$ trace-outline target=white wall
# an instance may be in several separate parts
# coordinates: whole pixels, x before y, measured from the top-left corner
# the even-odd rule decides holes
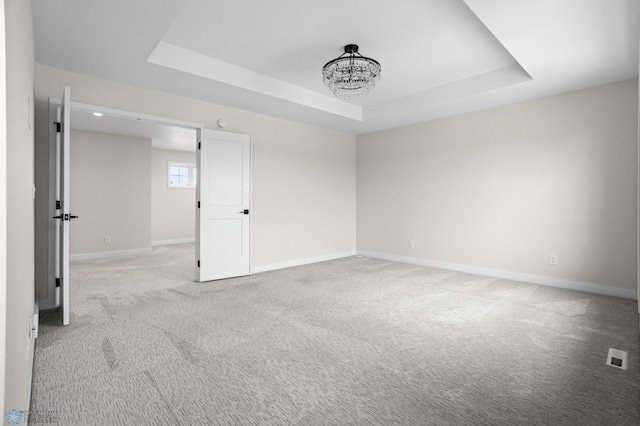
[[[3,226],[0,236],[4,237],[4,225],[6,224],[6,249],[0,249],[3,270],[6,254],[6,277],[3,273],[2,282],[6,279],[6,294],[0,295],[6,314],[6,333],[0,355],[3,360],[3,416],[7,409],[28,410],[33,342],[30,325],[33,317],[34,303],[34,204],[33,196],[34,170],[33,158],[34,152],[33,110],[34,88],[34,43],[31,0],[5,0],[3,4],[6,48],[6,114],[2,117],[6,124],[6,151],[6,160],[0,168],[6,167],[6,181],[0,177],[0,191],[4,197],[6,191],[6,204],[0,204],[0,222]],[[6,222],[3,213],[6,206]]]
[[[196,154],[192,152],[158,149],[152,149],[151,192],[151,241],[153,245],[195,239],[195,207],[196,203],[195,188],[168,188],[168,162],[190,163],[196,165]]]
[[[71,191],[72,213],[80,216],[79,220],[73,220],[70,239],[70,251],[73,260],[110,255],[127,254],[148,252],[153,244],[168,243],[195,239],[195,189],[170,189],[167,184],[168,161],[196,164],[195,153],[151,148],[151,140],[147,139],[73,129],[71,135]],[[111,237],[111,244],[105,244],[105,237]]]
[[[167,183],[168,161],[196,164],[195,153],[151,148],[151,140],[147,139],[73,129],[71,133],[71,212],[81,218],[73,221],[70,238],[70,253],[73,260],[115,255],[123,255],[149,252],[152,245],[191,240],[195,239],[195,189],[169,189]],[[105,237],[111,238],[111,244],[105,243]]]
[[[228,123],[224,130],[252,135],[252,266],[254,271],[355,252],[355,135],[343,133],[187,98],[107,81],[36,64],[36,111],[38,118],[36,129],[36,147],[37,181],[45,185],[48,179],[47,97],[59,97],[64,85],[71,86],[72,100],[80,102],[205,124],[208,128],[217,129],[217,119],[223,119]],[[41,300],[47,297],[47,269],[46,250],[40,249],[38,253],[36,278]],[[40,230],[47,228],[49,213],[46,206],[38,205],[36,227]],[[45,233],[38,233],[38,243],[44,248],[49,244]],[[294,250],[290,249],[290,242],[294,243]]]
[[[7,201],[6,197],[7,185],[6,176],[7,156],[7,112],[8,108],[7,101],[7,85],[6,77],[7,73],[6,66],[5,33],[6,29],[5,22],[5,1],[3,1],[0,10],[0,195],[0,308],[0,383],[3,383],[0,387],[0,412],[5,413],[4,393],[5,383],[6,334],[7,330],[6,312],[8,303],[7,298],[7,242],[6,238],[7,222]]]
[[[80,218],[72,221],[70,229],[70,254],[73,258],[82,255],[150,249],[151,215],[151,139],[100,133],[74,129],[71,134],[70,193],[71,197],[70,212]],[[105,237],[111,237],[111,244],[105,244]]]
[[[490,110],[359,136],[357,143],[357,246],[359,251],[448,263],[454,267],[467,266],[480,267],[496,273],[513,272],[538,277],[550,277],[579,285],[587,289],[634,297],[636,289],[636,230],[638,99],[637,79]],[[549,254],[558,255],[558,265],[549,265]],[[408,240],[415,240],[415,249],[409,249]]]
[[[280,134],[275,134],[265,140],[253,139],[253,207],[252,224],[254,231],[253,265],[276,264],[287,260],[355,250],[355,151],[354,136],[336,134],[328,130],[308,131],[303,125],[280,127]]]

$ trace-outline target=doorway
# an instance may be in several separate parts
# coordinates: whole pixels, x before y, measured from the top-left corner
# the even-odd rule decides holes
[[[111,135],[120,139],[134,138],[145,138],[153,141],[147,151],[150,157],[153,148],[164,150],[174,150],[182,152],[191,151],[193,159],[197,144],[197,129],[202,128],[201,124],[170,119],[76,102],[70,102],[71,124],[68,128],[83,132],[90,132],[94,135]],[[49,309],[60,305],[60,288],[56,284],[56,264],[51,260],[48,264],[48,298],[40,301],[40,310]],[[49,211],[56,212],[56,181],[49,176]],[[54,219],[50,219],[48,246],[50,257],[56,250],[56,240]],[[56,147],[55,132],[50,132],[50,151],[49,166],[52,171],[56,171],[55,145]],[[50,123],[55,121],[55,105],[60,104],[61,100],[53,99],[50,106]],[[113,172],[113,176],[117,176],[120,169],[116,161],[109,161],[107,165]],[[111,236],[107,233],[99,238],[106,244],[112,244]],[[129,255],[140,254],[135,250],[128,252],[123,249],[121,255]],[[195,191],[191,190],[192,194],[191,206],[195,205]],[[74,208],[74,201],[70,200],[71,208],[75,210],[77,215],[83,216]],[[149,247],[143,251],[151,252],[149,239],[144,246]],[[126,218],[126,209],[119,209],[121,214]],[[71,228],[80,223],[81,217],[71,225]],[[113,206],[109,206],[109,212],[117,211]],[[82,256],[76,256],[71,260],[82,260]],[[150,171],[146,177],[147,181],[151,179]],[[108,252],[104,257],[110,257]]]
[[[153,132],[170,131],[184,134],[184,143],[196,150],[197,166],[196,170],[200,180],[196,186],[196,200],[192,200],[192,206],[196,204],[195,249],[197,260],[194,265],[196,280],[201,282],[251,274],[250,265],[250,218],[251,156],[251,137],[247,135],[205,129],[201,124],[181,121],[70,101],[64,101],[76,118],[76,125],[72,116],[64,127],[54,120],[50,133],[50,148],[60,139],[53,125],[59,128],[84,128],[93,131],[120,132],[124,136],[133,134],[155,140]],[[60,295],[55,272],[50,270],[48,286],[48,299],[42,303],[43,309],[59,306]],[[109,214],[114,208],[123,207],[118,199],[104,208]],[[57,170],[61,165],[56,162],[56,155],[50,155],[50,170]],[[50,118],[59,110],[54,99],[50,100]],[[111,174],[118,174],[117,160],[109,164]],[[50,196],[49,205],[51,211],[55,211],[57,200]],[[55,194],[56,180],[50,179],[50,194]],[[56,238],[50,239],[50,252],[55,254]],[[67,275],[64,288],[66,295],[72,286]],[[73,201],[67,198],[65,208],[73,208]],[[110,236],[104,236],[104,243],[111,243]],[[68,257],[68,250],[58,257]],[[65,99],[69,96],[66,88]]]

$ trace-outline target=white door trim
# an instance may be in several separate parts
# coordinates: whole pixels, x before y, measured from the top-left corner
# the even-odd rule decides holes
[[[166,117],[152,115],[130,111],[118,109],[97,105],[71,101],[71,111],[96,112],[109,116],[128,119],[132,119],[182,127],[196,130],[204,127],[204,124],[200,123],[174,119]],[[49,99],[59,105],[62,99],[56,98],[51,98]]]

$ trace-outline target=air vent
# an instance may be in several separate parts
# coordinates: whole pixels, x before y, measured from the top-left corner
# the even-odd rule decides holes
[[[607,360],[606,364],[613,367],[622,369],[627,370],[627,352],[612,348],[610,348],[608,352]]]

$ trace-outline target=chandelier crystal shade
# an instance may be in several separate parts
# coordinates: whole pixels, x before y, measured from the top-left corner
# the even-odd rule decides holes
[[[360,97],[367,95],[375,86],[380,81],[381,75],[381,66],[377,61],[370,58],[364,57],[358,53],[358,46],[354,44],[349,44],[344,47],[344,54],[324,65],[322,69],[323,81],[333,92],[336,97],[346,99]]]

